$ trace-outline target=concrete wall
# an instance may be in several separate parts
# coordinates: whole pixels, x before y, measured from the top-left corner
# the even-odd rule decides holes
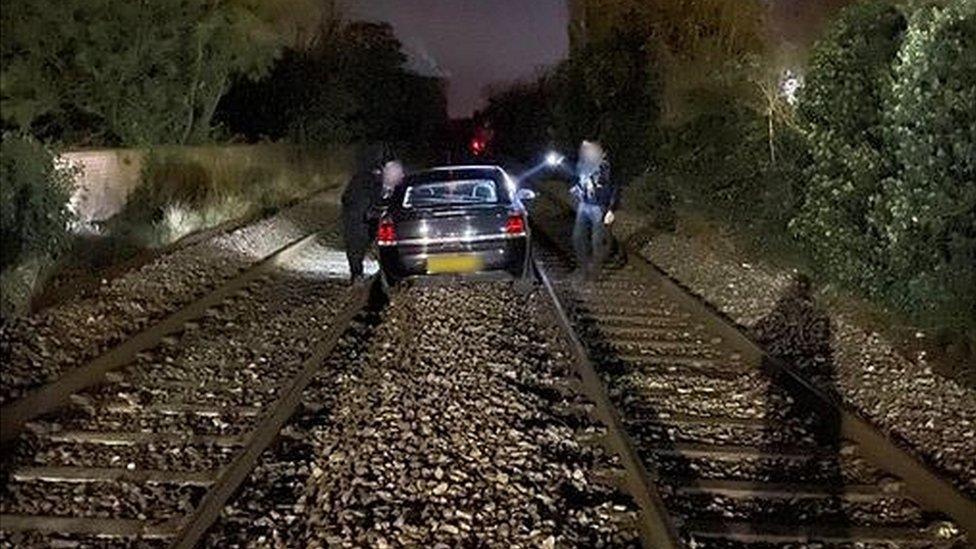
[[[330,180],[346,169],[351,157],[348,151],[306,151],[287,145],[259,144],[255,145],[238,145],[160,148],[155,151],[161,154],[178,153],[180,157],[199,165],[211,173],[219,173],[227,177],[238,177],[259,170],[271,179],[285,171],[303,170],[312,176]],[[122,210],[129,196],[141,183],[143,167],[147,157],[147,151],[138,149],[96,149],[64,152],[61,159],[77,167],[80,171],[75,192],[71,201],[72,207],[81,222],[104,221]]]
[[[103,149],[99,150],[69,151],[62,154],[62,160],[76,167],[80,170],[76,189],[71,201],[71,206],[81,221],[87,222],[104,220],[119,212],[124,206],[129,195],[138,185],[141,179],[141,171],[145,155],[144,151],[133,149]]]

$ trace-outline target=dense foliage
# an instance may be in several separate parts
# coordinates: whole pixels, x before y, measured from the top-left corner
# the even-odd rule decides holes
[[[406,67],[407,58],[388,23],[326,21],[321,26],[315,39],[300,47],[288,48],[270,73],[258,81],[239,80],[220,106],[218,117],[230,132],[252,140],[264,138],[285,139],[304,144],[319,146],[366,140],[382,140],[399,143],[416,152],[436,146],[446,124],[446,100],[440,79],[412,73]]]
[[[72,218],[68,203],[74,183],[75,171],[70,167],[57,164],[53,151],[31,138],[4,133],[0,146],[0,245],[2,249],[0,256],[0,272],[33,257],[53,258],[65,249],[68,241],[68,225]]]
[[[850,286],[866,288],[876,287],[885,270],[881,238],[870,218],[883,178],[890,174],[891,164],[882,137],[883,96],[890,80],[891,62],[897,54],[905,24],[901,12],[890,5],[877,2],[858,3],[842,13],[812,52],[804,88],[799,99],[798,113],[807,135],[813,161],[807,170],[808,183],[804,200],[791,226],[819,266],[833,279]]]
[[[51,255],[63,248],[67,235],[65,173],[51,167],[53,159],[35,139],[62,147],[130,147],[145,150],[169,149],[163,145],[197,145],[240,138],[312,145],[295,165],[321,167],[314,157],[342,158],[345,144],[377,139],[398,142],[403,155],[422,159],[438,146],[447,113],[442,81],[407,70],[408,60],[389,25],[343,21],[333,0],[157,0],[147,1],[67,0],[51,2],[0,0],[0,103],[3,131],[34,138],[4,138],[3,239],[3,285],[15,279],[20,298],[26,298],[43,276],[34,255]],[[209,158],[195,159],[191,148],[186,157],[154,158],[128,208],[105,226],[112,238],[145,233],[150,237],[130,239],[139,242],[168,241],[189,231],[280,205],[324,184],[321,173],[252,167],[247,159],[235,158],[233,167],[213,167]],[[156,239],[159,223],[175,229]],[[14,268],[31,260],[31,269]]]
[[[876,219],[885,238],[885,254],[894,279],[889,299],[900,307],[927,316],[938,315],[941,323],[976,325],[976,142],[976,1],[961,0],[944,7],[926,7],[914,13],[894,67],[894,76],[884,109],[884,143],[893,161],[893,174],[886,179],[876,205]]]
[[[278,50],[278,40],[259,16],[257,0],[155,0],[151,2],[118,2],[110,0],[68,0],[51,3],[26,0],[3,0],[2,36],[0,43],[2,66],[2,106],[4,123],[43,137],[84,144],[135,145],[200,142],[209,139],[214,108],[236,75],[259,76],[269,68]]]
[[[552,104],[552,81],[547,75],[536,81],[520,82],[491,92],[486,106],[478,115],[478,122],[487,121],[493,131],[493,140],[492,144],[495,154],[504,159],[513,159],[524,162],[530,162],[544,150],[554,144],[553,117],[550,108]]]
[[[487,112],[512,132],[517,128],[514,104],[529,91],[531,99],[551,102],[545,117],[530,117],[524,133],[539,141],[541,127],[551,126],[563,147],[595,133],[606,141],[612,161],[628,166],[622,182],[632,182],[624,204],[650,212],[660,227],[671,227],[671,206],[715,219],[764,247],[799,258],[823,281],[853,290],[929,325],[972,333],[976,325],[976,108],[976,2],[969,0],[899,4],[878,0],[853,3],[835,18],[808,55],[802,88],[795,100],[785,92],[783,67],[762,43],[757,4],[688,0],[664,4],[622,0],[611,2],[579,2],[577,9],[594,8],[585,18],[586,26],[571,27],[574,46],[569,59],[538,83],[495,94]]]
[[[806,152],[801,137],[793,127],[769,119],[746,105],[725,101],[719,96],[711,99],[719,104],[701,108],[701,112],[682,125],[664,128],[655,171],[641,182],[641,186],[664,186],[680,207],[699,210],[711,217],[736,226],[777,235],[783,232],[803,191],[798,166],[805,164]],[[770,136],[770,124],[775,124],[775,132]],[[776,151],[776,157],[771,156],[771,148]]]
[[[659,75],[652,60],[653,55],[647,45],[647,36],[640,31],[624,32],[620,30],[609,34],[606,38],[588,43],[575,52],[573,56],[557,70],[553,78],[556,87],[555,120],[555,132],[559,142],[567,145],[578,143],[582,138],[599,139],[606,149],[613,152],[613,165],[618,177],[626,181],[641,174],[647,168],[647,152],[653,144],[655,123],[659,111],[658,94]]]
[[[950,328],[971,329],[976,321],[976,117],[972,105],[976,103],[976,2],[960,0],[942,6],[927,5],[906,11],[881,2],[860,3],[846,10],[815,49],[799,108],[814,161],[808,171],[810,183],[803,204],[791,227],[829,279],[857,289],[927,322]]]

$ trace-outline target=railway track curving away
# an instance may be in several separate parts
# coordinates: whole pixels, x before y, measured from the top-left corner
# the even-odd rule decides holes
[[[673,535],[656,540],[658,546],[795,546],[800,545],[962,547],[968,544],[965,531],[976,532],[976,504],[947,479],[942,479],[852,413],[808,383],[788,366],[774,361],[726,321],[637,256],[623,268],[605,270],[596,281],[578,280],[568,247],[552,243],[569,241],[565,230],[572,224],[561,209],[547,204],[535,216],[546,245],[540,246],[537,260],[547,287],[563,312],[563,325],[578,337],[580,360],[591,364],[619,414],[633,450],[652,480],[657,515]]]

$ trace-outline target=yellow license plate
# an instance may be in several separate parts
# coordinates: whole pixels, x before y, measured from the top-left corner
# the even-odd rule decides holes
[[[429,257],[427,261],[427,274],[463,273],[472,273],[481,270],[483,266],[483,262],[479,256],[467,254],[444,254]]]

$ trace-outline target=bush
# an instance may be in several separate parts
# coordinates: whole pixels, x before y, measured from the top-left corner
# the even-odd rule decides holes
[[[941,322],[976,324],[976,107],[976,1],[958,0],[945,7],[925,7],[912,14],[907,34],[894,66],[894,77],[885,110],[885,141],[893,157],[895,173],[884,181],[883,190],[877,204],[876,220],[885,239],[887,256],[895,282],[890,292],[891,300],[901,308],[922,316],[938,315]]]
[[[664,130],[657,177],[666,179],[681,208],[699,211],[728,225],[756,233],[782,233],[795,209],[800,195],[798,166],[805,165],[805,143],[792,127],[775,120],[771,144],[777,154],[774,159],[770,150],[769,118],[741,101],[727,95],[727,91],[701,91],[694,100],[696,114],[680,126]]]
[[[169,244],[190,233],[260,213],[269,213],[282,206],[334,183],[347,174],[347,156],[343,150],[309,151],[279,145],[257,145],[241,147],[210,147],[164,148],[148,153],[142,165],[142,180],[129,197],[124,209],[109,222],[109,233],[116,237],[149,247]]]
[[[20,264],[33,257],[56,258],[69,244],[69,224],[73,219],[69,204],[76,174],[75,169],[57,163],[55,153],[34,139],[14,134],[4,134],[0,148],[0,240],[2,247],[0,258],[0,270],[5,271]]]
[[[884,177],[890,173],[891,162],[882,140],[882,100],[890,78],[890,65],[898,50],[905,23],[902,13],[886,2],[875,1],[855,4],[844,11],[813,49],[804,88],[799,97],[798,114],[809,141],[811,157],[804,200],[791,224],[791,229],[827,276],[845,285],[866,291],[876,297],[882,292],[887,273],[881,237],[869,217]]]

